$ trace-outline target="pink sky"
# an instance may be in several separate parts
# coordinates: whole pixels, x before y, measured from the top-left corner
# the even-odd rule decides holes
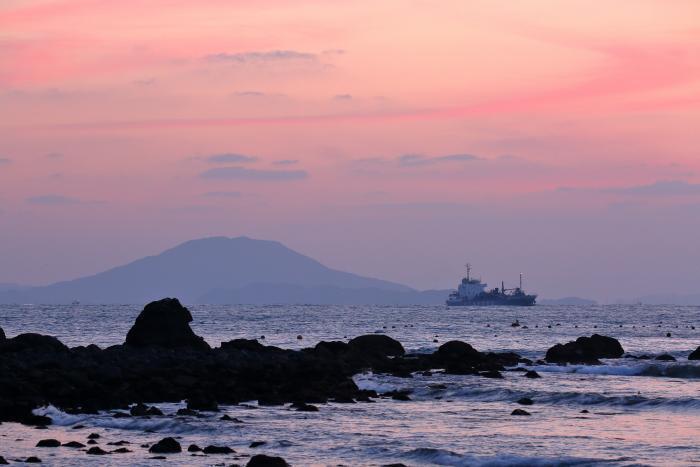
[[[694,0],[620,0],[593,7],[589,1],[420,1],[148,0],[4,0],[0,5],[0,282],[42,283],[91,273],[202,235],[246,235],[279,240],[334,267],[399,281],[421,288],[451,286],[468,258],[493,282],[524,269],[543,295],[581,294],[606,300],[652,292],[692,293],[700,273],[697,232],[700,227],[700,3]]]

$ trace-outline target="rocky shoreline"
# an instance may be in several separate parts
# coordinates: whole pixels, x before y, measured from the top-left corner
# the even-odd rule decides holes
[[[68,413],[95,413],[102,410],[113,410],[115,417],[138,417],[163,415],[158,408],[146,404],[187,401],[187,407],[172,415],[195,415],[200,411],[217,411],[219,404],[231,405],[256,399],[260,405],[279,405],[290,403],[293,410],[313,412],[319,409],[314,405],[331,401],[345,403],[370,402],[379,397],[410,401],[410,394],[395,392],[381,394],[358,388],[352,377],[363,370],[409,378],[413,373],[441,370],[451,374],[472,375],[490,378],[502,378],[502,371],[522,371],[525,377],[538,378],[537,372],[527,369],[533,362],[514,353],[482,353],[465,342],[451,341],[441,345],[433,354],[408,354],[398,341],[381,334],[359,336],[347,342],[321,342],[312,348],[289,350],[263,345],[256,340],[237,339],[221,343],[220,347],[212,348],[190,328],[191,314],[177,299],[165,299],[146,305],[127,335],[124,344],[101,349],[94,345],[69,348],[54,337],[36,334],[22,334],[8,339],[0,328],[0,422],[15,422],[39,426],[52,424],[51,418],[34,414],[32,410],[50,404]],[[543,363],[565,364],[569,363],[598,364],[600,358],[621,358],[625,351],[616,339],[595,334],[564,344],[557,344],[548,350]],[[248,465],[286,465],[283,460],[259,455],[250,459]],[[225,446],[189,447],[197,452],[223,453]],[[110,453],[96,446],[86,447],[86,453],[97,455]],[[165,448],[183,449],[163,439]],[[152,454],[159,454],[157,444],[148,447]],[[529,415],[525,410],[517,409],[513,415]],[[700,351],[695,351],[689,358],[700,358]],[[45,442],[54,445],[54,439]]]

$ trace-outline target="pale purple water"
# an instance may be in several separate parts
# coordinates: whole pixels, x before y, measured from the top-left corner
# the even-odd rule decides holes
[[[628,353],[673,354],[679,361],[670,363],[621,359],[598,366],[536,366],[544,378],[531,380],[507,371],[504,380],[437,374],[406,379],[372,375],[356,375],[360,387],[382,390],[412,389],[412,402],[381,400],[372,404],[324,404],[318,413],[301,413],[278,407],[235,406],[224,408],[225,412],[246,422],[241,425],[218,421],[219,414],[204,419],[157,417],[148,420],[114,419],[108,414],[75,417],[45,408],[57,423],[45,431],[7,423],[0,425],[0,454],[10,459],[36,455],[53,465],[216,465],[245,464],[248,455],[258,452],[283,456],[294,465],[380,465],[396,462],[412,465],[686,465],[700,462],[700,364],[685,359],[700,343],[700,307],[616,306],[458,309],[441,307],[354,307],[298,306],[291,307],[193,306],[193,329],[214,345],[233,338],[266,336],[265,343],[292,348],[311,346],[320,340],[339,340],[377,331],[396,337],[409,350],[430,351],[450,339],[466,340],[480,350],[514,351],[532,358],[541,358],[549,346],[596,332],[618,338]],[[0,306],[0,324],[9,336],[22,332],[39,332],[55,335],[71,346],[92,343],[104,346],[121,343],[140,307],[131,306]],[[138,446],[171,435],[180,436],[182,444],[225,444],[239,451],[237,455],[193,457],[186,453],[170,456],[167,461],[148,460],[147,451]],[[104,449],[107,441],[128,440],[133,453],[93,458],[79,451],[33,447],[40,438],[84,441],[89,432],[102,433]],[[517,398],[530,396],[536,404],[525,408],[533,414],[529,417],[511,417]],[[255,449],[248,448],[250,441],[265,441],[269,444]],[[165,414],[174,412],[178,406],[161,404]],[[516,317],[527,329],[510,327]],[[87,425],[83,430],[70,429],[76,423]],[[435,384],[444,384],[446,389],[430,388]]]

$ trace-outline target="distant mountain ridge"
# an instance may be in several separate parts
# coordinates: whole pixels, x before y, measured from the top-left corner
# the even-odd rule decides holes
[[[168,296],[179,297],[184,303],[240,303],[257,304],[268,303],[291,304],[430,304],[441,303],[447,291],[431,291],[421,292],[404,285],[331,269],[313,259],[296,252],[275,241],[257,240],[246,237],[211,237],[186,242],[154,256],[149,256],[115,268],[90,276],[40,287],[0,288],[0,303],[70,303],[76,300],[85,303],[129,303],[140,304]]]

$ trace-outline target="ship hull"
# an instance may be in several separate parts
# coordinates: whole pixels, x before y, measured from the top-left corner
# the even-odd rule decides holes
[[[530,295],[524,294],[515,296],[502,294],[491,296],[485,294],[485,295],[475,297],[471,299],[466,298],[448,299],[446,303],[449,306],[534,306],[536,303],[536,295]]]

